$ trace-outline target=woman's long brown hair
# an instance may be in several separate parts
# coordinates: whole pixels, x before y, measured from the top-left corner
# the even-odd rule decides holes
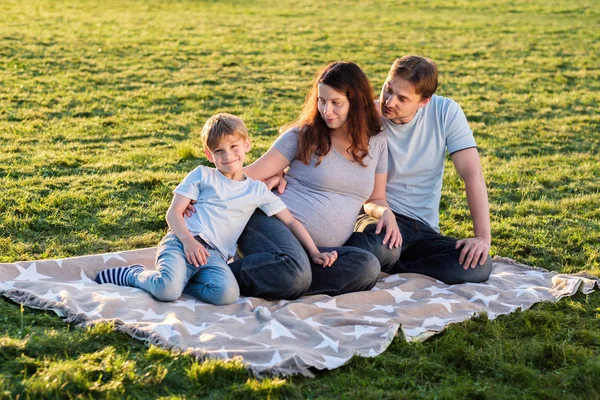
[[[332,144],[330,134],[331,130],[321,116],[318,110],[318,84],[322,83],[345,95],[348,99],[350,104],[347,122],[347,129],[351,139],[351,144],[347,151],[360,165],[364,166],[363,160],[368,153],[368,139],[382,130],[380,117],[374,104],[374,94],[371,86],[366,76],[357,64],[350,62],[343,62],[339,61],[331,63],[318,73],[307,96],[301,113],[295,122],[281,129],[283,130],[295,125],[299,130],[297,158],[305,164],[309,164],[312,154],[318,157],[316,165],[320,164],[321,160],[331,149]]]

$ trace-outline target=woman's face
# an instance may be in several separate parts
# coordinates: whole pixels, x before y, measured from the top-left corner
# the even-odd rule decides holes
[[[345,94],[339,92],[326,84],[320,83],[318,85],[318,109],[322,117],[330,129],[335,130],[342,127],[346,124],[348,116],[350,104],[348,99]]]

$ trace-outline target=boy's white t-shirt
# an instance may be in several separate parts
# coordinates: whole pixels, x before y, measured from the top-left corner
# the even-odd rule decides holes
[[[226,260],[234,255],[237,241],[248,221],[256,209],[260,208],[266,215],[271,216],[280,212],[287,207],[282,200],[272,193],[263,182],[254,180],[247,177],[242,181],[231,180],[223,175],[218,169],[202,166],[198,166],[186,176],[173,192],[196,201],[196,213],[184,218],[187,226],[192,235],[198,235],[210,245],[219,251]]]

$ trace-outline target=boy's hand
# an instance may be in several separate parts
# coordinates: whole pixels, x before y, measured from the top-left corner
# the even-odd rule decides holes
[[[193,238],[191,240],[187,240],[183,243],[185,256],[188,263],[193,265],[197,268],[206,264],[207,259],[210,255],[207,249],[200,243]]]
[[[311,255],[311,258],[314,263],[321,265],[323,265],[323,267],[331,267],[332,265],[336,260],[338,256],[337,252],[335,251],[331,251],[333,252],[319,252]]]

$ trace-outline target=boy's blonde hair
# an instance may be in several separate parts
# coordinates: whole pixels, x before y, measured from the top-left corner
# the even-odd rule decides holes
[[[218,146],[221,139],[226,136],[231,135],[248,140],[248,131],[243,121],[238,117],[228,113],[219,113],[208,118],[205,123],[202,130],[201,135],[202,142],[205,149],[211,150]]]

